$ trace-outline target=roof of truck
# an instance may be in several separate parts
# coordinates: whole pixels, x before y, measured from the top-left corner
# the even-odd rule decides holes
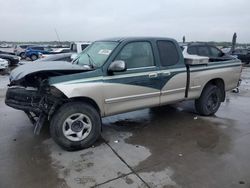
[[[165,37],[116,37],[112,38],[108,38],[100,40],[97,41],[111,41],[118,42],[129,41],[144,40],[173,40],[173,39]]]

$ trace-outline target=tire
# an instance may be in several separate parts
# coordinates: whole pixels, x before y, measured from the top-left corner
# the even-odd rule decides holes
[[[9,75],[10,74],[10,70],[9,66],[5,69],[3,70],[5,71],[3,71],[5,75]]]
[[[31,60],[34,61],[38,59],[38,56],[33,54],[32,56],[31,54]]]
[[[195,100],[195,106],[196,110],[200,115],[207,116],[214,115],[218,110],[220,106],[222,100],[222,96],[221,89],[214,85],[207,85],[203,90],[201,95],[200,98]]]
[[[92,146],[95,141],[99,138],[101,131],[101,118],[97,110],[91,105],[87,103],[79,102],[69,102],[71,103],[64,104],[56,113],[52,118],[50,125],[50,132],[53,139],[56,143],[64,149],[70,151],[80,150]],[[79,132],[80,136],[77,135]]]
[[[5,59],[8,63],[8,69],[13,66],[13,64],[10,59]]]
[[[20,55],[21,59],[25,59],[26,57],[25,53],[24,52],[20,53]]]

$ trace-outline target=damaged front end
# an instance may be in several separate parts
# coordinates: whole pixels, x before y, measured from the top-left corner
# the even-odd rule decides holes
[[[54,87],[49,84],[48,80],[52,77],[62,76],[66,75],[79,73],[87,71],[81,67],[77,66],[77,67],[65,62],[69,65],[63,65],[63,63],[60,63],[61,67],[55,70],[54,66],[54,70],[48,66],[46,67],[44,61],[42,65],[36,63],[30,68],[31,65],[25,66],[21,66],[17,68],[11,73],[10,78],[10,82],[9,87],[6,94],[5,101],[6,105],[25,112],[31,121],[35,126],[34,133],[39,134],[42,127],[45,122],[49,120],[57,108],[67,100],[67,98],[61,91]],[[51,62],[55,67],[55,62]],[[37,66],[36,71],[33,66]],[[32,72],[31,68],[33,68]]]
[[[63,103],[66,98],[67,97],[54,87],[52,86],[44,85],[43,87],[39,88],[27,87],[13,86],[9,88],[8,89],[6,94],[5,103],[9,106],[19,110],[23,110],[27,115],[31,121],[35,126],[34,132],[35,134],[39,134],[43,124],[48,120],[49,120],[51,116],[55,111],[57,107]]]

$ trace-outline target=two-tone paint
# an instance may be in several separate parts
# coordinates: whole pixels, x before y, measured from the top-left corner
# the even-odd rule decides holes
[[[103,66],[93,71],[55,77],[49,78],[49,84],[55,87],[63,93],[68,99],[77,98],[85,98],[94,101],[98,107],[102,117],[139,109],[173,103],[179,101],[199,98],[203,89],[208,82],[215,79],[219,79],[223,82],[225,91],[231,90],[237,86],[240,77],[241,69],[241,62],[235,59],[233,60],[209,63],[208,65],[200,65],[190,66],[190,82],[187,87],[187,70],[181,50],[176,41],[168,38],[127,38],[125,39],[110,39],[107,41],[116,41],[120,43],[113,51]],[[109,65],[115,60],[115,58],[125,45],[132,42],[137,42],[140,41],[150,42],[154,56],[154,66],[128,69],[124,72],[109,74],[108,69]],[[175,45],[179,55],[179,62],[172,66],[164,67],[161,65],[160,58],[156,43],[158,40],[165,40],[173,42]]]

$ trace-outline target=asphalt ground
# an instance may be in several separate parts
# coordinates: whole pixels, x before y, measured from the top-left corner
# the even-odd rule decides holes
[[[125,187],[156,187],[173,188],[177,187],[190,188],[250,188],[250,111],[250,68],[243,68],[242,83],[239,93],[228,92],[226,100],[214,117],[202,117],[197,115],[194,110],[194,105],[192,101],[184,102],[173,105],[151,109],[146,109],[109,117],[103,119],[103,129],[101,138],[91,148],[75,152],[66,152],[56,145],[50,137],[48,126],[44,128],[39,136],[33,135],[33,126],[23,112],[7,107],[4,103],[4,98],[8,82],[8,75],[0,75],[0,188],[22,187],[29,188],[51,187],[56,188],[109,187]]]

